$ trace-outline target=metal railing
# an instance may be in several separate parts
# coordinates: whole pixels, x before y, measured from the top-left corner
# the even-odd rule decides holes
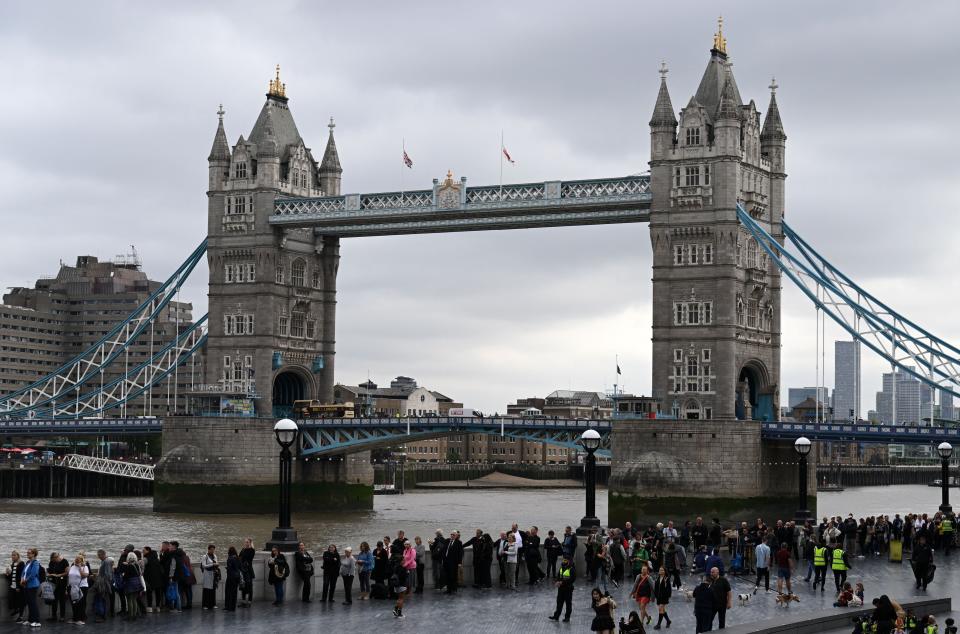
[[[66,454],[59,463],[64,468],[149,481],[154,481],[154,466],[74,454]]]

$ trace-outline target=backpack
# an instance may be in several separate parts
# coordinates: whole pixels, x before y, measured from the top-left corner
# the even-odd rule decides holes
[[[387,587],[382,583],[377,582],[373,584],[371,588],[370,595],[371,599],[383,600],[388,598],[388,594]]]
[[[40,586],[40,596],[43,601],[51,605],[54,602],[55,594],[55,586],[52,582],[44,580]]]

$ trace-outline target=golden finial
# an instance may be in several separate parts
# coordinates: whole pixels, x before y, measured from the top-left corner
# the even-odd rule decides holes
[[[269,81],[268,96],[272,96],[282,98],[286,98],[285,89],[285,84],[280,81],[280,65],[276,64],[276,74],[275,79]]]
[[[718,17],[718,29],[714,36],[713,45],[713,49],[721,53],[726,54],[726,39],[723,35],[722,31],[723,21],[722,15]]]

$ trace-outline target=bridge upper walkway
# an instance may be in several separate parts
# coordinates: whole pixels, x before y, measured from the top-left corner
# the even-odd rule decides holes
[[[312,228],[326,235],[346,237],[468,231],[602,224],[648,222],[651,199],[649,174],[614,178],[467,187],[465,177],[455,183],[450,177],[442,183],[434,181],[434,189],[312,198],[281,198],[276,200],[269,224]]]

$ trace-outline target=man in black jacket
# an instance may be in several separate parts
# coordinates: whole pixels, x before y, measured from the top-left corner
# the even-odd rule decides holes
[[[444,570],[446,581],[447,593],[452,594],[456,592],[458,587],[459,570],[463,557],[463,545],[459,538],[459,533],[456,531],[452,531],[448,540],[444,557]]]
[[[532,526],[526,535],[524,541],[524,556],[528,572],[528,585],[534,585],[540,582],[545,576],[543,572],[540,568],[540,563],[542,559],[540,551],[540,539],[537,526]]]
[[[484,555],[483,540],[483,530],[478,528],[475,532],[475,536],[471,538],[462,545],[464,549],[472,547],[473,551],[473,557],[474,579],[473,588],[479,588],[483,585],[481,583],[483,576],[481,569],[481,559]]]
[[[561,612],[565,606],[564,622],[569,622],[572,610],[572,600],[576,576],[575,567],[571,558],[564,554],[560,568],[557,573],[555,584],[557,588],[556,608],[554,614],[548,618],[555,621],[560,619]]]
[[[927,543],[926,535],[921,534],[913,548],[910,561],[912,566],[916,582],[916,588],[926,590],[929,581],[930,573],[930,567],[933,562],[933,552],[931,548]]]
[[[691,529],[691,535],[694,545],[694,552],[698,552],[702,546],[707,543],[707,528],[703,523],[702,517],[697,517],[694,525]]]
[[[434,583],[434,589],[437,590],[444,588],[445,583],[443,571],[444,570],[443,561],[447,546],[447,541],[443,536],[441,529],[437,529],[435,538],[429,543],[432,563],[432,571]]]

